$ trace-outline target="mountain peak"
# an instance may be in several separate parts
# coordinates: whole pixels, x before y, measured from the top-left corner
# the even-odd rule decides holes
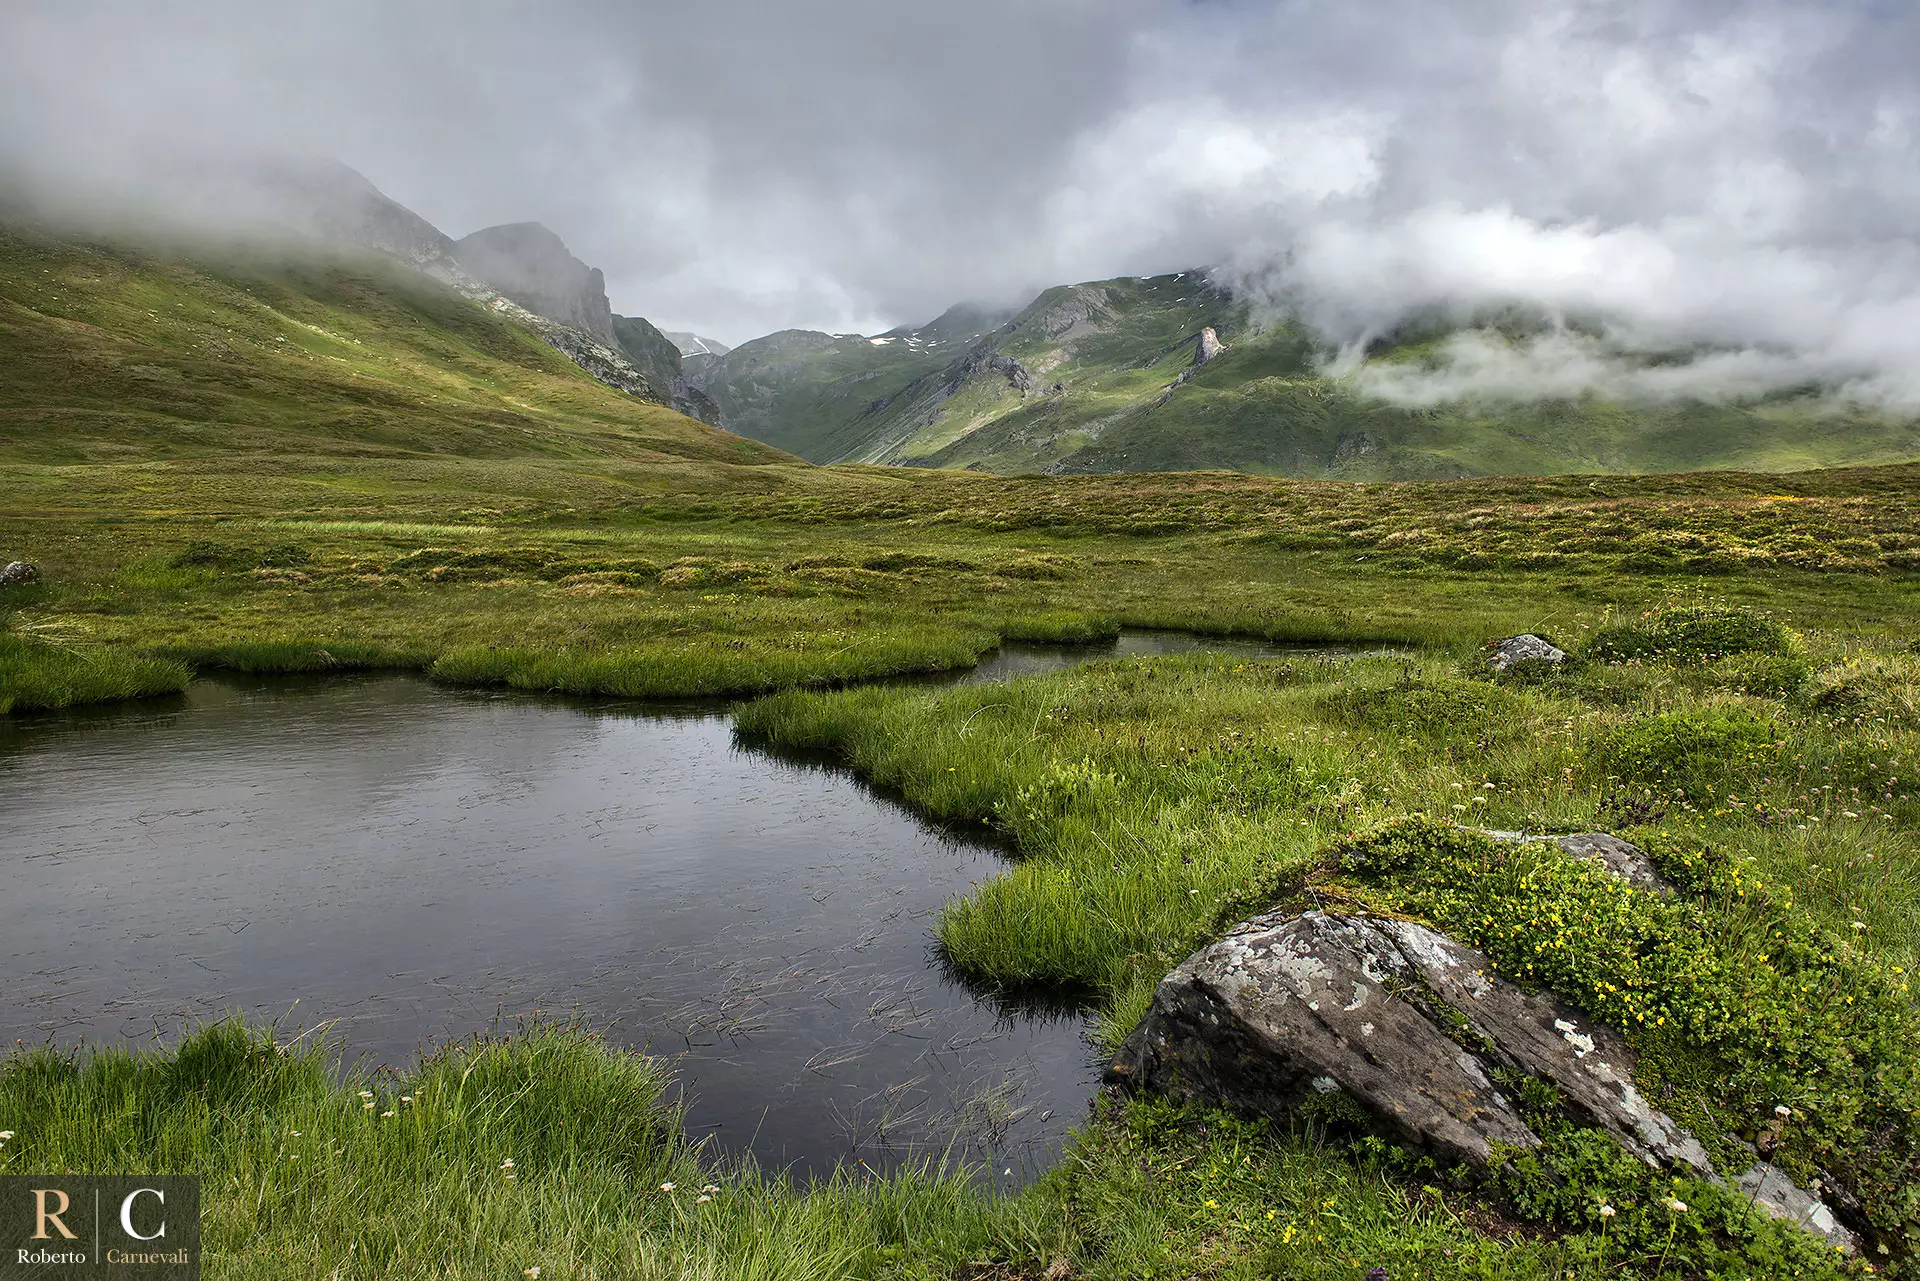
[[[583,330],[610,344],[616,340],[602,272],[575,258],[559,236],[538,222],[520,222],[485,228],[454,242],[453,254],[465,268],[515,302],[540,315]]]

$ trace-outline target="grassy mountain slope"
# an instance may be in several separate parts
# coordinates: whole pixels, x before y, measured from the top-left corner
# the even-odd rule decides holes
[[[1883,415],[1802,392],[1737,404],[1688,400],[1626,405],[1595,397],[1527,402],[1450,403],[1431,408],[1402,408],[1360,393],[1352,376],[1328,377],[1314,336],[1292,322],[1257,326],[1249,307],[1192,273],[1057,287],[1042,294],[1008,325],[884,394],[800,395],[793,389],[824,384],[850,392],[854,382],[832,362],[860,340],[836,340],[837,346],[786,344],[780,378],[762,381],[752,411],[728,424],[812,459],[1063,474],[1228,469],[1271,475],[1354,480],[1439,479],[1488,475],[1679,471],[1706,468],[1781,470],[1899,461],[1920,457],[1920,421]],[[1435,334],[1412,331],[1368,357],[1374,367],[1428,363],[1438,358]],[[1194,366],[1200,333],[1214,328],[1228,348],[1202,366]],[[885,386],[868,357],[862,388]]]
[[[1232,347],[1166,396],[1145,401],[1114,420],[1097,438],[1052,465],[1060,473],[1228,468],[1266,474],[1362,480],[1439,479],[1474,476],[1688,471],[1701,469],[1792,470],[1836,465],[1901,461],[1920,456],[1920,422],[1892,418],[1807,395],[1780,396],[1744,405],[1693,400],[1627,405],[1591,396],[1570,400],[1400,408],[1357,394],[1348,383],[1314,373],[1309,347],[1299,333],[1282,327],[1237,337]],[[1372,358],[1377,361],[1419,359],[1418,353],[1391,349]]]
[[[816,461],[838,461],[858,457],[865,433],[864,416],[917,380],[961,356],[1005,315],[962,305],[921,327],[903,327],[872,337],[789,330],[773,333],[712,357],[686,362],[689,376],[719,407],[722,422],[730,429]]]
[[[401,265],[370,255],[301,264],[227,253],[219,266],[164,252],[58,242],[21,229],[0,229],[0,343],[7,375],[0,382],[0,442],[14,460],[53,463],[202,457],[227,453],[392,456],[681,458],[752,463],[781,460],[778,453],[596,383],[539,336]]]

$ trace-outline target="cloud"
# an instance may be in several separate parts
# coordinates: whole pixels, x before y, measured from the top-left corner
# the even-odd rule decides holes
[[[606,272],[616,309],[736,341],[785,325],[871,331],[927,318],[962,298],[1010,302],[1052,283],[1214,264],[1273,307],[1299,308],[1343,346],[1420,317],[1517,305],[1579,325],[1517,346],[1467,338],[1443,349],[1438,370],[1383,372],[1373,385],[1400,399],[1592,387],[1640,395],[1753,395],[1820,375],[1897,405],[1920,404],[1920,86],[1908,69],[1920,41],[1920,9],[1861,0],[1812,3],[1718,0],[1494,0],[1463,7],[1404,0],[1002,0],[906,5],[875,0],[677,5],[570,0],[543,6],[348,0],[267,7],[227,0],[172,6],[28,1],[0,14],[0,157],[49,181],[79,182],[183,165],[180,156],[278,151],[334,155],[455,236],[490,223],[538,218]],[[1644,351],[1699,353],[1629,378]]]

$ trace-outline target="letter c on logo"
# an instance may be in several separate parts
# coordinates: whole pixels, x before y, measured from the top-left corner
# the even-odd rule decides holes
[[[133,1203],[141,1194],[151,1194],[164,1205],[164,1193],[157,1189],[148,1188],[135,1190],[124,1199],[121,1207],[120,1218],[121,1225],[126,1235],[134,1239],[146,1241],[164,1237],[166,1231],[164,1220],[155,1233],[148,1235],[139,1234],[134,1227],[131,1216]]]

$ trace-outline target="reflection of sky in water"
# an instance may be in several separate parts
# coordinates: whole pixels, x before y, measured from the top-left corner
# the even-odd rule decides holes
[[[302,1029],[330,1019],[350,1051],[401,1066],[421,1047],[535,1011],[579,1015],[618,1041],[681,1057],[694,1131],[768,1162],[822,1168],[850,1155],[880,1165],[909,1151],[944,1150],[957,1131],[972,1154],[1042,1158],[1083,1110],[1096,1068],[1076,1017],[1007,1017],[945,980],[929,962],[932,918],[942,903],[998,870],[991,848],[937,832],[843,774],[736,747],[725,717],[437,689],[411,677],[194,685],[187,699],[0,726],[0,1036],[61,1043],[176,1035],[183,1021],[237,1011]],[[1011,646],[971,679],[1057,666],[1088,652]],[[1174,646],[1158,635],[1124,638],[1110,653]]]

